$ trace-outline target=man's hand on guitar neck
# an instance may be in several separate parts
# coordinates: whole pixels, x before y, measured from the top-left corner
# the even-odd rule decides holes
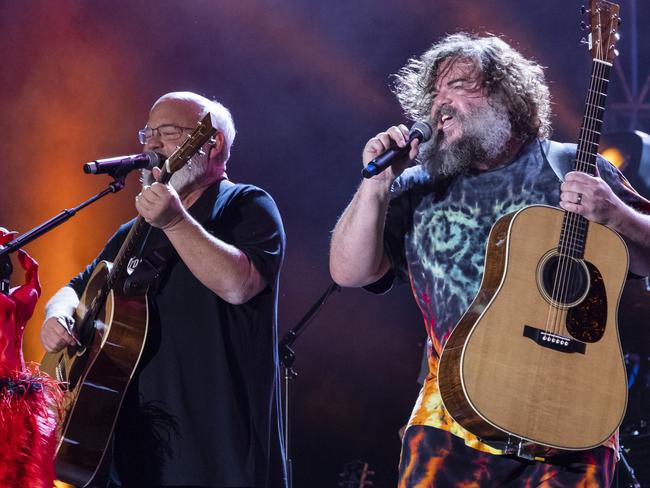
[[[620,218],[619,216],[626,210],[625,205],[614,193],[610,187],[598,175],[594,176],[581,172],[574,171],[566,174],[565,180],[561,185],[561,197],[560,206],[564,209],[581,215],[591,221],[605,225],[619,231],[615,225]]]
[[[156,181],[154,184],[145,186],[136,198],[136,209],[145,220],[146,222],[155,227],[165,230],[173,226],[184,218],[186,212],[179,196],[175,189],[169,184],[164,184],[159,182],[160,172],[159,168],[154,168],[152,172]]]
[[[560,206],[564,209],[581,215],[591,221],[602,224],[619,233],[628,246],[630,272],[640,276],[648,276],[650,272],[650,216],[634,209],[624,203],[598,175],[594,176],[579,172],[569,172],[561,186],[561,197]]]

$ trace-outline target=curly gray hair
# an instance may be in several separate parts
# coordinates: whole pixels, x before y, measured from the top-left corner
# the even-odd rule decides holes
[[[494,36],[483,37],[466,33],[458,33],[447,36],[435,44],[419,58],[413,58],[395,75],[392,89],[407,117],[413,120],[428,120],[433,100],[433,93],[440,74],[438,69],[444,60],[471,59],[482,72],[482,82],[490,99],[502,101],[508,111],[514,135],[528,137],[549,137],[551,133],[550,118],[551,112],[549,91],[542,68],[539,64],[527,59],[501,39]]]

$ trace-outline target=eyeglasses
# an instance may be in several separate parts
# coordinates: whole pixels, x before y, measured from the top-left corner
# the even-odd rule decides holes
[[[180,138],[184,131],[190,131],[194,130],[193,128],[183,127],[169,124],[165,124],[155,128],[146,127],[138,131],[138,139],[141,144],[145,144],[154,136],[156,132],[162,141],[169,142],[175,141]]]

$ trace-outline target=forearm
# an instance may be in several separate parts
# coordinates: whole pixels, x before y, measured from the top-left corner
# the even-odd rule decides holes
[[[40,340],[46,351],[50,353],[54,353],[59,351],[68,346],[74,346],[78,344],[77,340],[74,335],[74,320],[73,315],[76,308],[79,303],[79,299],[74,289],[68,286],[64,286],[50,299],[46,306],[45,311],[46,316],[40,332]]]
[[[49,300],[45,307],[45,320],[50,319],[48,318],[62,316],[73,317],[74,312],[79,303],[79,298],[74,289],[69,286],[64,286]]]
[[[609,225],[612,229],[616,231],[623,237],[627,244],[630,258],[629,268],[631,272],[641,276],[646,276],[650,275],[650,216],[642,214],[627,206],[624,206],[617,219]]]
[[[335,282],[342,286],[355,287],[363,286],[373,282],[382,277],[389,268],[389,263],[384,251],[383,238],[385,220],[390,196],[388,183],[378,184],[372,181],[364,180],[346,209],[335,226],[331,239],[330,258],[330,272]]]
[[[226,301],[233,304],[242,304],[256,295],[266,287],[266,283],[246,254],[236,247],[221,240],[211,235],[186,212],[180,220],[171,227],[164,230],[180,257],[195,277],[205,286]]]

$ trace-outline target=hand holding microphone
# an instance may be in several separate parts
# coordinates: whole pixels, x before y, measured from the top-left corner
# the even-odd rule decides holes
[[[433,132],[431,126],[426,122],[419,121],[414,124],[408,133],[405,126],[396,127],[392,127],[385,132],[379,134],[368,142],[364,150],[364,160],[370,155],[381,153],[369,162],[363,170],[362,175],[366,178],[370,178],[381,173],[394,164],[400,161],[410,153],[413,148],[411,143],[416,140],[420,143],[429,140]],[[399,145],[401,141],[405,144],[401,148]],[[412,155],[411,159],[415,158],[416,153]],[[398,147],[390,147],[396,144],[398,143]]]

